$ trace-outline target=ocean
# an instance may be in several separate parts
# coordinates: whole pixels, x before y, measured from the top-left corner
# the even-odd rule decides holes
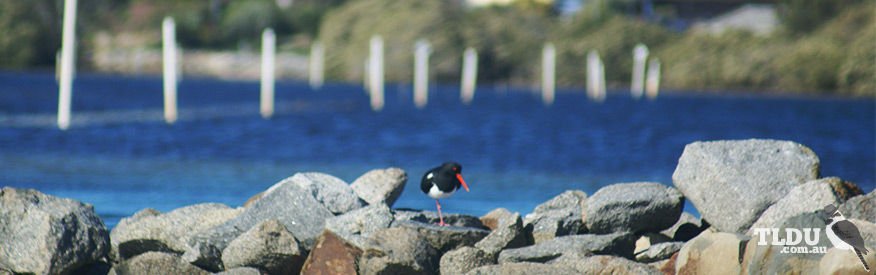
[[[92,204],[109,227],[144,207],[165,211],[209,201],[240,207],[249,197],[298,172],[325,172],[349,182],[370,170],[398,166],[410,175],[404,192],[394,207],[434,210],[434,201],[419,191],[419,182],[426,170],[451,160],[461,163],[470,192],[461,191],[442,201],[442,211],[482,215],[500,206],[526,215],[540,203],[568,189],[580,189],[589,194],[608,184],[649,180],[672,186],[671,176],[685,145],[694,141],[759,138],[790,140],[806,145],[820,157],[822,176],[835,176],[856,183],[866,192],[872,192],[876,178],[876,100],[823,96],[781,96],[740,93],[706,94],[681,91],[666,92],[654,101],[632,99],[626,91],[614,90],[602,104],[589,101],[581,89],[560,89],[552,106],[545,106],[532,88],[480,85],[471,104],[460,104],[458,84],[431,85],[428,105],[421,109],[414,108],[410,84],[386,84],[386,107],[380,112],[371,111],[367,95],[359,84],[328,83],[322,89],[312,90],[303,82],[279,82],[276,87],[276,114],[267,120],[259,115],[259,84],[255,82],[186,78],[179,83],[179,120],[170,126],[163,121],[161,79],[156,77],[82,74],[74,81],[72,128],[62,132],[55,125],[58,89],[53,74],[40,72],[0,72],[0,186],[27,188]],[[697,213],[688,202],[685,211]]]

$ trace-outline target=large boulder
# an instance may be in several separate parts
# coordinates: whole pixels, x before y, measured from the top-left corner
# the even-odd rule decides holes
[[[175,255],[167,253],[150,251],[136,256],[122,262],[116,265],[109,271],[108,275],[136,275],[167,274],[180,274],[207,275],[211,273],[197,267],[183,260]]]
[[[311,192],[316,200],[323,204],[326,208],[334,214],[342,214],[360,208],[366,204],[365,201],[361,200],[351,187],[347,183],[340,179],[331,175],[315,172],[309,172],[307,173],[297,173],[287,180],[295,183]]]
[[[471,247],[462,247],[446,253],[440,258],[440,274],[463,274],[471,270],[482,266],[495,264],[496,262],[495,254],[491,254],[479,249]]]
[[[214,272],[224,269],[221,260],[221,253],[232,240],[236,239],[239,235],[267,219],[274,218],[282,222],[299,242],[299,247],[308,252],[313,246],[319,233],[323,230],[326,219],[333,216],[331,212],[315,199],[311,192],[301,187],[293,181],[283,181],[269,188],[263,196],[254,202],[238,216],[219,225],[200,232],[193,236],[188,243],[190,247],[183,255],[184,259],[206,269]]]
[[[59,274],[70,273],[89,264],[94,263],[106,256],[110,249],[109,235],[103,222],[96,214],[92,205],[69,199],[53,197],[34,190],[5,187],[0,192],[0,270],[6,269],[14,273]]]
[[[486,220],[493,224],[492,231],[485,237],[473,245],[474,247],[483,250],[491,255],[496,255],[502,250],[512,248],[518,248],[531,245],[534,243],[531,236],[524,230],[522,220],[519,213],[511,213],[510,211],[500,208],[489,213],[484,217],[481,218],[482,221]]]
[[[814,212],[822,209],[827,205],[831,204],[838,205],[846,200],[850,196],[859,194],[860,189],[852,184],[835,177],[831,177],[810,181],[804,184],[796,186],[784,197],[768,208],[749,229],[747,234],[751,236],[753,228],[769,228],[776,227],[777,223],[781,222],[787,218],[806,213]]]
[[[187,250],[189,238],[196,233],[211,228],[237,216],[241,211],[219,203],[205,203],[180,208],[164,214],[150,208],[139,211],[131,217],[122,219],[110,233],[112,249],[111,255],[117,262],[149,251],[154,251],[181,254]]]
[[[739,234],[720,232],[716,232],[710,229],[705,231],[695,238],[684,244],[677,257],[675,264],[675,270],[677,274],[739,274],[742,269],[741,264],[745,245],[749,242],[749,237]]]
[[[404,170],[397,168],[390,168],[386,169],[377,169],[370,171],[356,179],[350,186],[360,198],[369,204],[377,203],[382,201],[391,207],[403,192],[408,177]]]
[[[310,253],[302,269],[301,274],[336,274],[340,275],[345,274],[356,274],[358,271],[359,259],[363,252],[361,249],[346,241],[330,231],[326,230],[321,233],[317,240],[316,244]]]
[[[295,239],[285,226],[276,219],[268,219],[244,233],[231,242],[222,252],[222,260],[226,268],[245,267],[253,267],[264,271],[269,274],[298,274],[305,259]]]
[[[607,255],[616,255],[626,257],[632,257],[636,236],[629,233],[612,233],[614,234],[598,235],[592,234],[561,236],[549,241],[538,243],[534,245],[520,248],[502,250],[498,258],[498,263],[527,262],[538,262],[543,263],[560,257],[569,253],[581,253],[585,252],[594,254]]]
[[[417,233],[420,239],[424,240],[433,248],[441,254],[454,249],[465,246],[472,246],[489,234],[489,231],[480,228],[468,227],[446,226],[441,226],[434,224],[415,221],[400,221],[393,224],[393,227],[405,228]]]
[[[573,268],[561,265],[556,265],[540,263],[522,262],[517,263],[507,263],[503,264],[482,266],[465,273],[467,275],[495,275],[518,274],[541,274],[564,275],[574,275],[581,274]]]
[[[809,148],[793,142],[785,141],[752,139],[748,140],[714,141],[710,142],[694,142],[685,147],[672,178],[674,184],[695,206],[703,218],[720,231],[740,233],[744,234],[748,229],[768,207],[783,197],[794,187],[819,177],[820,162],[818,158]]]
[[[605,255],[599,255],[587,256],[580,253],[569,253],[548,263],[554,265],[559,265],[573,268],[581,274],[613,275],[654,274],[660,273],[656,268],[620,257]]]
[[[876,191],[871,191],[869,194],[865,195],[854,196],[837,208],[848,219],[857,219],[871,221],[876,221]]]
[[[684,199],[681,193],[676,189],[652,182],[635,182],[609,185],[599,189],[596,193],[589,197],[586,204],[584,221],[590,233],[602,234],[616,232],[658,232],[671,226],[680,218],[684,204]]]
[[[584,224],[582,213],[587,197],[586,193],[579,190],[568,190],[545,202],[539,205],[535,208],[533,213],[527,214],[524,219],[524,225],[532,233],[535,244],[546,241],[558,236],[581,234],[588,232]]]
[[[440,254],[427,242],[421,239],[417,231],[410,228],[392,228],[375,232],[368,240],[368,246],[359,263],[359,274],[436,274],[439,266]]]

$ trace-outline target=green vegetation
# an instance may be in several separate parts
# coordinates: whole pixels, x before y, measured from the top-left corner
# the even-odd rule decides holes
[[[361,81],[371,35],[382,35],[385,47],[386,75],[389,81],[410,82],[412,77],[413,47],[416,40],[426,38],[432,43],[433,53],[430,62],[433,78],[450,82],[458,81],[462,52],[467,47],[477,48],[479,55],[479,81],[529,85],[539,81],[541,50],[545,42],[554,42],[558,53],[557,84],[567,86],[584,86],[586,53],[597,50],[606,65],[608,85],[624,88],[629,81],[632,61],[631,50],[637,42],[648,45],[652,57],[660,58],[663,67],[662,86],[676,89],[715,90],[737,89],[794,92],[821,92],[876,97],[876,0],[789,0],[777,6],[783,26],[771,35],[761,36],[741,31],[729,31],[719,34],[691,30],[680,33],[629,15],[635,13],[637,0],[591,0],[583,11],[570,18],[561,18],[542,0],[519,0],[513,6],[466,9],[455,1],[437,0],[400,1],[391,0],[294,0],[292,7],[280,8],[275,0],[79,0],[79,53],[88,52],[98,32],[132,34],[147,38],[152,48],[159,45],[160,22],[166,15],[176,18],[178,36],[184,48],[237,49],[257,49],[261,32],[266,27],[272,27],[278,34],[280,49],[306,53],[312,40],[319,39],[326,45],[327,77],[340,80]],[[52,66],[60,43],[61,0],[0,0],[0,64],[0,68],[47,68]],[[667,7],[654,7],[661,13]]]

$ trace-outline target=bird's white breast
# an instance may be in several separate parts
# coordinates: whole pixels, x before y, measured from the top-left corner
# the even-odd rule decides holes
[[[429,196],[435,199],[441,199],[446,198],[452,195],[455,191],[455,189],[449,192],[444,192],[439,189],[436,184],[433,183],[428,193]]]
[[[839,249],[846,250],[851,250],[852,246],[848,244],[844,241],[839,238],[833,231],[831,227],[839,221],[835,220],[826,226],[826,228],[825,232],[828,238],[835,247]]]

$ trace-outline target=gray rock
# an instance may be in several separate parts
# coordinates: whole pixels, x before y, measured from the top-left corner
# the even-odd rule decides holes
[[[124,261],[114,266],[108,273],[112,275],[131,275],[172,274],[201,274],[206,275],[210,273],[193,265],[186,262],[180,258],[172,254],[160,252],[147,252]]]
[[[496,263],[496,254],[491,254],[479,249],[471,247],[462,247],[455,250],[449,251],[442,256],[440,260],[440,274],[463,274],[475,268],[487,265],[491,265]]]
[[[647,250],[650,246],[656,244],[670,241],[671,239],[663,234],[657,233],[644,233],[636,240],[634,254],[638,254],[643,251]]]
[[[211,271],[222,271],[221,253],[230,242],[249,229],[267,219],[274,218],[282,222],[298,241],[301,249],[307,251],[313,247],[317,236],[324,228],[325,219],[334,216],[322,204],[315,200],[312,194],[298,185],[291,181],[283,181],[273,186],[260,198],[254,202],[236,217],[222,224],[200,232],[193,236],[189,242],[190,247],[183,255],[183,259]]]
[[[865,195],[854,196],[837,208],[848,219],[857,219],[869,221],[876,221],[876,191],[871,191],[869,194]]]
[[[338,234],[349,235],[357,234],[366,238],[375,232],[384,229],[389,228],[394,218],[392,213],[386,204],[382,202],[378,202],[368,206],[337,216],[326,219],[325,229]]]
[[[596,255],[588,256],[581,253],[569,253],[550,262],[550,264],[570,267],[575,269],[580,274],[602,274],[606,275],[637,274],[660,274],[659,270],[651,266],[633,261],[620,257],[604,255]]]
[[[508,263],[504,264],[483,266],[472,270],[464,274],[471,275],[511,275],[534,274],[571,275],[575,274],[576,275],[580,273],[576,270],[567,266],[538,263],[523,262],[519,263]]]
[[[748,229],[768,207],[783,197],[794,187],[819,177],[820,162],[818,158],[809,148],[793,142],[785,141],[749,139],[745,140],[702,142],[694,142],[686,146],[673,175],[673,183],[696,207],[703,218],[720,231],[728,232],[745,233]]]
[[[489,254],[497,254],[502,250],[512,248],[518,248],[531,245],[534,243],[530,235],[527,234],[523,227],[522,220],[519,213],[514,213],[496,219],[496,227],[485,237],[473,245],[475,247],[485,251]],[[495,216],[501,213],[494,213]]]
[[[687,212],[682,212],[682,214],[673,226],[662,231],[660,233],[671,238],[672,240],[677,241],[685,242],[699,235],[705,228],[702,227],[702,221],[691,214]]]
[[[838,191],[844,186],[848,186],[848,183],[844,184],[842,180],[834,177],[810,181],[804,184],[794,187],[787,195],[765,210],[748,231],[746,235],[751,235],[753,228],[769,228],[776,227],[777,223],[781,222],[787,218],[819,210],[830,204],[838,205],[843,202],[848,198],[841,196],[842,192]]]
[[[307,259],[302,269],[301,274],[356,274],[359,269],[359,257],[363,254],[363,250],[341,238],[337,235],[330,231],[325,230],[320,235],[314,248],[309,254]]]
[[[404,170],[397,168],[389,168],[387,169],[377,169],[370,171],[356,179],[350,186],[360,198],[369,204],[384,201],[390,208],[399,197],[403,191],[408,177]]]
[[[498,208],[489,212],[485,215],[478,218],[484,226],[491,230],[495,230],[498,226],[499,222],[503,220],[508,221],[512,221],[515,219],[515,215],[519,217],[519,213],[514,213],[504,208]]]
[[[671,226],[679,219],[684,205],[684,199],[681,193],[676,189],[652,182],[635,182],[609,185],[601,188],[588,199],[586,203],[584,221],[589,232],[600,234],[615,232],[658,232]]]
[[[665,242],[651,245],[645,250],[635,255],[636,261],[645,263],[649,263],[658,261],[670,258],[672,255],[680,250],[684,244],[684,242]]]
[[[365,201],[361,200],[351,187],[347,183],[340,179],[331,175],[315,172],[299,173],[286,180],[294,182],[300,186],[311,192],[316,200],[323,204],[328,210],[335,214],[342,214],[360,208],[366,204]]]
[[[745,246],[749,240],[749,237],[739,234],[720,232],[715,232],[712,228],[705,231],[695,238],[686,243],[679,252],[675,264],[675,270],[676,274],[740,274],[743,253]]]
[[[205,203],[180,208],[164,214],[149,208],[139,211],[129,218],[123,218],[110,234],[112,249],[111,255],[117,262],[148,251],[154,251],[181,254],[187,250],[189,238],[194,234],[225,222],[230,219],[235,217],[241,212],[219,203]]]
[[[368,240],[369,244],[359,263],[359,274],[437,274],[440,254],[425,241],[421,239],[415,230],[408,228],[392,228],[375,232]]]
[[[401,221],[393,224],[394,227],[405,228],[417,233],[421,239],[425,241],[441,254],[454,249],[465,246],[472,246],[489,234],[489,231],[483,229],[470,227],[444,226],[439,226],[434,224],[415,221]]]
[[[271,274],[295,274],[299,273],[306,257],[302,254],[295,239],[285,226],[276,219],[268,219],[244,233],[230,243],[222,252],[222,260],[226,268],[245,267],[254,267]]]
[[[742,269],[743,273],[752,274],[817,274],[818,263],[823,254],[814,254],[782,253],[783,245],[772,246],[773,237],[771,233],[764,235],[759,233],[752,236],[752,239],[746,244],[744,259],[742,263]],[[813,212],[801,214],[793,217],[787,218],[779,224],[776,225],[780,233],[779,237],[784,239],[788,236],[784,233],[786,228],[793,228],[797,229],[810,228],[818,228],[822,230],[827,226],[820,215]],[[832,247],[832,245],[824,233],[819,232],[819,243],[814,246]],[[798,246],[810,246],[804,242]]]
[[[539,205],[535,208],[533,213],[527,214],[524,219],[524,226],[532,233],[535,243],[546,241],[558,236],[581,234],[588,232],[584,224],[582,212],[587,198],[586,193],[578,190],[569,190]]]
[[[70,199],[58,198],[32,190],[5,187],[0,192],[0,265],[14,273],[59,274],[65,274],[97,261],[105,256],[110,251],[109,234],[101,219],[95,214],[93,206]]]
[[[632,257],[636,236],[629,233],[615,233],[611,234],[601,235],[590,234],[563,236],[527,247],[503,250],[499,255],[498,262],[501,264],[515,262],[546,262],[557,258],[568,253],[588,253],[606,255],[616,255],[626,257]]]
[[[219,275],[261,275],[261,273],[258,269],[250,267],[239,267],[231,269],[222,272],[216,273],[214,274]]]
[[[394,218],[393,227],[396,222],[407,221],[416,221],[426,223],[437,224],[439,221],[439,216],[437,212],[429,211],[424,211],[408,209],[396,209],[392,210]],[[471,227],[487,229],[478,217],[472,215],[451,213],[442,213],[443,215],[444,222],[452,226],[461,227]]]

